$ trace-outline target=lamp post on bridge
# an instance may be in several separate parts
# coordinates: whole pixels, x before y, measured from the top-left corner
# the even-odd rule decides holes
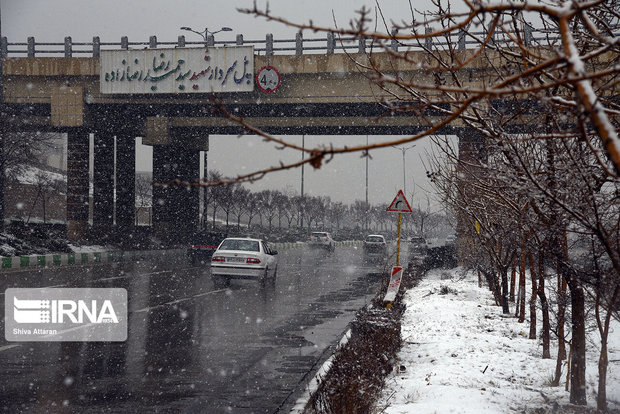
[[[414,145],[407,147],[400,148],[400,147],[393,146],[393,148],[400,150],[402,152],[403,162],[403,191],[405,195],[406,193],[406,186],[405,167],[405,155],[406,151],[415,147],[415,143]]]
[[[205,28],[204,31],[197,31],[189,27],[185,26],[181,27],[180,26],[180,30],[183,30],[192,32],[199,35],[203,38],[205,45],[207,42],[209,34],[210,35],[214,35],[217,33],[224,31],[232,31],[233,29],[229,27],[223,27],[216,31],[209,31],[208,28]]]
[[[180,30],[188,31],[197,34],[203,38],[204,44],[207,47],[208,37],[210,35],[214,35],[217,33],[224,31],[232,31],[233,29],[229,27],[222,27],[216,31],[210,31],[206,28],[202,31],[198,31],[186,26],[180,28]],[[207,207],[206,203],[207,199],[207,187],[203,187],[203,216],[202,218],[204,226],[207,214]],[[204,155],[203,178],[206,181],[208,178],[208,150],[204,150]],[[208,146],[208,139],[207,144]]]

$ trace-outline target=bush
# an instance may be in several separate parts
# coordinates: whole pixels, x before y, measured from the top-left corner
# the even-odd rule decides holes
[[[366,413],[371,412],[384,385],[385,379],[393,369],[397,361],[397,353],[401,346],[402,340],[400,335],[401,317],[405,309],[402,299],[404,292],[418,282],[420,275],[414,267],[413,272],[406,272],[399,294],[389,310],[384,307],[383,300],[389,281],[386,276],[381,289],[370,305],[359,311],[351,326],[352,335],[347,344],[337,350],[334,357],[332,366],[317,389],[311,396],[305,411],[317,413]]]

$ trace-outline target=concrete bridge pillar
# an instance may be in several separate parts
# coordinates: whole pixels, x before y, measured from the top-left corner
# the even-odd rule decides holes
[[[472,188],[473,184],[470,178],[476,171],[476,164],[486,162],[487,156],[487,152],[485,136],[474,128],[460,128],[458,131],[459,145],[459,164],[457,167],[459,171],[459,185],[463,193],[471,193],[476,191]],[[471,218],[463,215],[463,213],[457,213],[457,242],[456,244],[458,265],[464,265],[469,260],[473,259],[475,231],[475,227],[471,222]]]
[[[85,129],[79,128],[73,128],[68,131],[67,154],[67,237],[70,240],[80,240],[85,236],[88,228],[89,212],[89,134]]]
[[[117,135],[116,172],[116,221],[118,229],[121,233],[125,231],[129,231],[133,228],[135,221],[135,137],[130,133],[123,132]]]
[[[165,243],[181,242],[186,241],[188,235],[192,234],[197,227],[199,216],[199,187],[189,185],[197,182],[199,178],[199,166],[200,162],[199,151],[175,145],[155,145],[153,149],[153,229],[155,236]]]
[[[114,212],[114,137],[112,133],[108,132],[95,133],[94,139],[93,180],[93,227],[98,234],[108,234],[113,226]]]

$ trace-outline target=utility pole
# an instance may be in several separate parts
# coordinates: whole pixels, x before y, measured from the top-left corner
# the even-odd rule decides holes
[[[305,164],[303,163],[302,162],[301,169],[301,196],[303,202],[304,194],[304,168]],[[305,135],[302,135],[302,161],[304,160],[305,156]],[[304,227],[303,220],[303,211],[300,211],[300,227]]]
[[[367,153],[366,158],[366,180],[365,184],[366,190],[366,198],[365,196],[366,205],[370,204],[369,203],[368,191],[368,183],[369,163],[369,157]],[[366,135],[366,146],[368,147],[369,142],[368,139],[368,135]]]
[[[368,194],[369,190],[368,187],[369,165],[369,156],[367,152],[365,163],[366,170],[365,185],[365,190],[366,214],[365,221],[367,230],[369,227],[369,199]],[[368,148],[368,135],[366,135],[366,145]]]
[[[405,155],[406,151],[415,147],[415,143],[414,145],[407,147],[400,148],[395,146],[392,147],[398,149],[402,152],[403,164],[403,191],[405,195],[406,193],[406,171],[405,164],[406,166],[405,159]]]

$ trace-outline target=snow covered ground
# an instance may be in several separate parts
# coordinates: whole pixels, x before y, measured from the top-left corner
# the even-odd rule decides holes
[[[16,178],[18,182],[22,184],[26,184],[35,185],[43,181],[49,182],[54,181],[62,182],[66,181],[66,175],[59,173],[46,170],[34,166],[28,165],[23,165],[19,171]]]
[[[555,401],[561,406],[569,405],[569,394],[562,385],[558,387],[548,386],[555,370],[557,342],[551,344],[552,359],[541,360],[542,346],[539,340],[528,340],[529,322],[519,324],[516,318],[503,316],[500,307],[494,305],[492,294],[486,287],[479,288],[476,275],[457,270],[433,270],[417,286],[405,294],[407,309],[402,322],[403,347],[399,354],[401,369],[388,377],[378,408],[379,413],[469,413],[473,414],[490,413],[525,412],[541,407],[552,408]],[[610,409],[620,409],[620,323],[614,321],[609,340],[609,363],[607,393]],[[596,407],[595,393],[597,388],[598,334],[596,330],[589,335],[587,362],[588,406]],[[448,288],[452,291],[442,295],[442,287]],[[538,321],[539,332],[541,318]]]

